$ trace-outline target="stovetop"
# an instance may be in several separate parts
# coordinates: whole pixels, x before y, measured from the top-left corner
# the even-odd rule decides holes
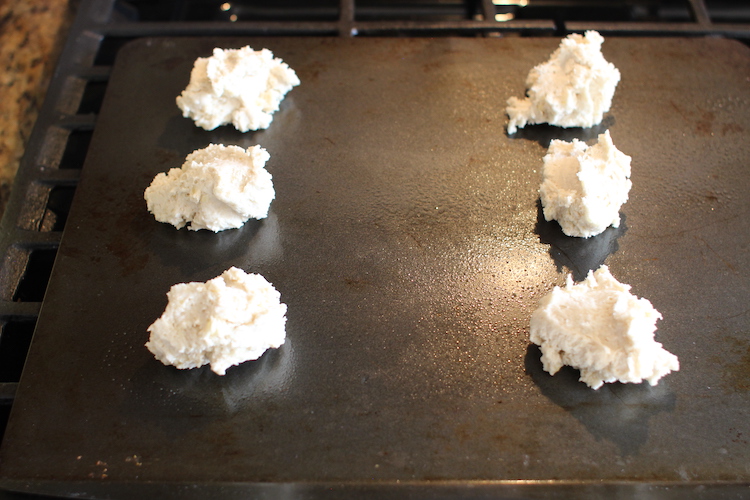
[[[0,434],[5,427],[52,269],[81,171],[118,50],[133,39],[157,36],[319,36],[342,37],[404,36],[519,37],[559,37],[593,28],[606,36],[705,36],[735,38],[747,44],[750,39],[750,7],[744,1],[714,0],[609,0],[414,0],[407,2],[392,0],[289,0],[273,2],[254,1],[154,0],[84,0],[80,6],[38,120],[30,138],[0,228],[0,322]]]

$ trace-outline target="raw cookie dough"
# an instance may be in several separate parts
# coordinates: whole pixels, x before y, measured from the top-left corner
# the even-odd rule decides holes
[[[247,46],[240,49],[223,49],[215,48],[211,57],[199,58],[195,61],[187,88],[175,99],[185,118],[192,118],[198,126],[207,130],[212,130],[219,126],[231,123],[241,132],[268,128],[273,118],[272,114],[279,109],[280,102],[293,87],[299,85],[300,81],[295,72],[279,58],[275,58],[270,50],[264,49],[256,51]]]
[[[511,97],[507,102],[507,113],[510,118],[507,129],[509,135],[529,124],[549,123],[551,125],[563,127],[591,127],[602,122],[603,116],[610,108],[615,89],[620,79],[620,73],[613,64],[607,62],[600,51],[604,38],[597,31],[587,31],[584,36],[577,34],[572,34],[565,38],[553,53],[548,61],[533,68],[526,79],[527,97],[523,98]]]
[[[540,346],[544,370],[554,375],[564,364],[580,370],[580,380],[595,390],[610,382],[639,383],[646,379],[651,385],[656,385],[660,378],[672,371],[680,370],[678,358],[664,349],[661,344],[654,340],[655,324],[662,316],[646,298],[638,298],[629,292],[631,286],[617,282],[606,266],[601,266],[596,272],[589,272],[587,279],[578,284],[573,284],[572,278],[568,276],[565,288],[556,287],[542,299],[531,317],[530,328],[530,341]]]
[[[266,217],[271,203],[275,196],[271,174],[263,168],[270,155],[258,145],[245,150],[237,146],[212,145],[187,155],[182,168],[173,168],[167,173],[158,173],[144,194],[148,209],[158,221],[173,224],[178,230],[187,224],[190,230],[208,229],[215,232],[240,227],[250,218],[262,219]]]
[[[149,327],[150,339],[145,345],[161,363],[183,369],[194,368],[209,364],[215,373],[223,376],[229,367],[249,360],[258,359],[268,348],[277,348],[285,342],[286,305],[280,302],[280,293],[263,277],[257,274],[246,274],[243,270],[233,267],[219,276],[204,283],[196,282],[175,284],[168,293],[168,304],[162,316]]]
[[[632,184],[629,178],[631,173],[631,158],[620,151],[615,147],[608,131],[598,136],[598,142],[589,148],[585,143],[575,139],[570,143],[559,140],[552,140],[547,154],[544,158],[543,179],[539,190],[544,216],[547,221],[557,220],[566,236],[589,237],[602,233],[608,226],[619,227],[620,221],[619,209],[628,199],[628,194]]]

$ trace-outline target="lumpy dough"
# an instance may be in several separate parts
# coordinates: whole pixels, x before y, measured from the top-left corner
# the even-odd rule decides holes
[[[260,274],[248,274],[234,266],[219,276],[204,283],[196,282],[175,284],[168,292],[168,304],[162,316],[149,327],[150,339],[145,345],[163,364],[183,369],[196,368],[210,363],[211,370],[220,375],[224,375],[229,367],[258,358],[269,348],[277,348],[285,342],[286,305],[280,302],[280,293]]]
[[[590,147],[575,138],[571,143],[558,140],[551,141],[548,153],[544,158],[543,177],[539,192],[545,219],[558,221],[564,233],[569,236],[582,237],[589,237],[602,233],[608,226],[619,227],[620,221],[619,209],[628,199],[628,195],[632,184],[629,178],[631,173],[631,158],[620,151],[614,146],[609,131],[599,135],[597,143]]]
[[[569,275],[565,288],[556,287],[540,301],[539,305],[532,315],[530,325],[530,341],[540,346],[544,370],[554,375],[564,364],[580,370],[580,380],[595,390],[610,382],[639,383],[646,379],[651,385],[656,385],[660,378],[672,371],[679,371],[679,362],[677,357],[664,349],[661,344],[654,340],[656,321],[663,317],[646,298],[638,298],[629,292],[630,286],[619,282],[612,276],[606,265],[593,272],[589,272],[587,279],[575,285]]]
[[[587,31],[585,35],[573,34],[562,40],[561,44],[553,53],[548,61],[533,68],[526,79],[527,94],[525,98],[511,97],[507,102],[507,112],[509,119],[507,130],[511,135],[528,124],[546,123],[560,127],[582,127],[587,128],[601,123],[604,114],[610,109],[615,89],[620,79],[620,72],[614,65],[606,61],[600,51],[604,38],[596,31]]]
[[[173,168],[167,173],[158,174],[144,193],[148,209],[158,221],[172,224],[179,229],[187,225],[190,230],[208,229],[216,232],[240,227],[251,218],[261,219],[267,217],[268,211],[275,194],[271,175],[264,167],[270,156],[260,145],[246,149],[236,146],[212,145],[187,155],[182,168]]]
[[[300,81],[295,72],[279,58],[275,58],[270,50],[264,49],[256,51],[247,46],[240,49],[225,49],[215,48],[211,57],[197,59],[191,72],[189,84],[175,101],[186,118],[192,118],[197,126],[207,130],[212,130],[221,125],[233,124],[236,129],[243,132],[268,128],[285,95],[295,86],[299,85]]]

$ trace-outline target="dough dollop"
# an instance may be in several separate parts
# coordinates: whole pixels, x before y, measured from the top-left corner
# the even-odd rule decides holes
[[[266,217],[271,203],[275,196],[271,175],[264,167],[270,156],[265,149],[255,146],[246,150],[240,147],[211,144],[206,148],[195,151],[187,156],[181,168],[173,168],[167,173],[158,173],[144,194],[148,209],[158,221],[173,224],[178,230],[188,224],[190,230],[208,229],[216,232],[240,227],[250,218],[262,219]]]
[[[633,182],[629,179],[631,172],[631,158],[620,151],[614,145],[608,130],[598,136],[598,142],[589,148],[584,142],[574,139],[571,143],[552,139],[548,152],[544,158],[543,179],[539,190],[544,216],[547,221],[557,220],[566,236],[589,237],[602,233],[608,226],[619,227],[620,221],[619,209],[627,200]]]
[[[510,119],[506,130],[511,135],[528,124],[548,123],[560,127],[582,127],[587,128],[601,123],[603,116],[610,108],[615,89],[620,79],[620,72],[613,64],[606,61],[600,51],[604,38],[596,31],[587,31],[585,35],[573,34],[562,40],[561,44],[553,53],[548,61],[533,68],[526,79],[527,97],[523,98],[511,97],[507,102],[507,113]]]
[[[168,292],[168,304],[162,316],[149,327],[150,339],[145,345],[154,356],[165,365],[172,365],[180,369],[194,368],[209,364],[215,373],[224,375],[228,367],[259,358],[268,348],[277,348],[285,342],[286,305],[280,302],[280,293],[260,274],[248,274],[236,267],[232,267],[219,276],[204,283],[197,282],[174,284]]]
[[[274,58],[273,53],[267,49],[255,51],[248,46],[238,49],[227,49],[215,48],[211,57],[197,59],[191,72],[189,84],[175,100],[185,118],[192,118],[198,126],[206,130],[212,130],[219,126],[231,123],[241,132],[268,128],[273,119],[272,114],[279,109],[280,102],[293,87],[299,85],[300,81],[295,72],[279,58]]]
[[[663,317],[646,298],[638,298],[629,292],[630,286],[619,282],[612,276],[607,266],[601,266],[596,272],[589,272],[587,279],[578,284],[573,284],[572,278],[568,276],[565,288],[555,287],[549,294],[542,298],[538,307],[531,316],[530,329],[530,341],[540,346],[544,370],[554,375],[564,364],[580,370],[580,380],[595,390],[610,382],[639,383],[646,379],[653,387],[667,373],[679,370],[679,362],[677,357],[664,349],[661,344],[654,340],[656,321]]]

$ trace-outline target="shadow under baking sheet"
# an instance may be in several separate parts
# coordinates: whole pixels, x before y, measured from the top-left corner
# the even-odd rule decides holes
[[[562,272],[567,267],[576,282],[584,280],[590,271],[594,271],[604,264],[607,258],[619,250],[618,239],[627,232],[626,215],[620,214],[621,220],[619,228],[609,227],[598,235],[587,238],[572,237],[565,235],[557,222],[545,220],[541,201],[537,200],[538,211],[535,232],[539,237],[541,243],[550,245],[549,253],[556,265],[558,272]]]
[[[663,379],[657,386],[652,386],[647,382],[636,384],[613,383],[605,384],[597,390],[592,389],[578,379],[580,371],[566,366],[553,376],[544,371],[541,360],[541,351],[537,345],[529,344],[524,360],[525,370],[547,398],[568,412],[586,427],[596,440],[605,440],[614,443],[618,448],[622,456],[631,456],[637,454],[649,438],[649,419],[660,413],[675,411],[676,397]]]
[[[545,148],[548,148],[552,140],[561,140],[567,142],[571,142],[575,139],[584,142],[589,142],[597,139],[599,135],[612,128],[616,122],[615,117],[611,115],[605,116],[600,124],[588,128],[576,127],[563,128],[546,124],[527,125],[526,127],[519,129],[513,134],[508,136],[512,139],[524,139],[536,142]]]

